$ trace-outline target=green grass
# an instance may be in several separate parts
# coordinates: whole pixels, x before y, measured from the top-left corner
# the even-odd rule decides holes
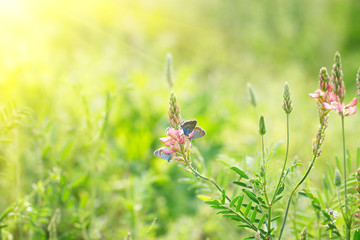
[[[236,225],[218,216],[197,197],[198,191],[193,185],[180,180],[188,174],[176,166],[153,156],[153,151],[161,146],[160,138],[167,127],[168,90],[164,75],[164,61],[167,52],[172,52],[174,59],[175,88],[184,119],[196,119],[207,132],[206,137],[194,143],[204,158],[208,172],[224,186],[231,181],[221,161],[238,162],[241,167],[247,167],[246,160],[256,157],[260,150],[257,129],[259,115],[264,114],[267,125],[267,137],[265,143],[269,146],[285,139],[286,117],[281,107],[283,83],[288,80],[292,91],[294,110],[290,117],[291,138],[290,161],[296,156],[302,161],[301,171],[305,170],[311,157],[311,144],[318,125],[315,103],[306,95],[317,88],[318,72],[321,66],[331,67],[334,51],[339,50],[342,55],[348,99],[356,93],[355,75],[360,63],[358,14],[360,7],[358,1],[305,1],[294,3],[278,1],[237,1],[211,2],[200,0],[190,2],[176,1],[146,1],[139,3],[132,1],[11,1],[0,1],[0,81],[0,104],[3,110],[10,108],[0,123],[0,213],[8,213],[2,220],[2,239],[78,239],[125,239],[130,231],[133,239],[223,239],[238,239],[247,234],[237,229]],[[322,155],[310,176],[311,186],[321,188],[321,181],[327,173],[326,165],[336,166],[335,156],[341,156],[340,120],[334,114],[330,120]],[[359,115],[346,118],[347,147],[354,157],[359,146],[357,140]],[[274,155],[271,167],[274,173],[280,174],[286,144],[282,144]],[[248,99],[246,85],[247,81],[253,85],[258,103],[256,114]],[[157,220],[149,231],[155,216]],[[307,205],[311,213],[310,200]]]

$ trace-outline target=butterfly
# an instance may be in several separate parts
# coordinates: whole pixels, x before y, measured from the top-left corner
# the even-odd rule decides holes
[[[185,136],[189,136],[194,130],[194,134],[189,138],[190,140],[193,139],[199,138],[206,135],[206,132],[201,127],[195,126],[197,125],[197,121],[195,120],[189,120],[187,121],[183,121],[180,125],[183,131]],[[168,154],[163,151],[163,150],[168,148],[164,147],[163,148],[157,149],[154,153],[155,156],[168,161],[169,163],[171,159],[171,154]],[[169,129],[169,128],[165,130],[166,136]]]
[[[163,152],[163,149],[167,147],[162,147],[164,148],[157,149],[154,153],[155,156],[168,161],[169,163],[171,159],[171,154],[167,154]]]
[[[189,139],[194,139],[202,137],[206,135],[206,134],[205,130],[198,126],[195,125],[197,125],[197,121],[195,120],[187,120],[189,121],[184,121],[180,124],[183,131],[186,136],[189,136],[192,131],[194,131],[194,133],[192,137]]]

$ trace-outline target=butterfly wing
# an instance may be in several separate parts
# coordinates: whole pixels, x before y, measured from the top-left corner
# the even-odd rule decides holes
[[[194,135],[189,139],[194,139],[202,137],[206,135],[206,131],[200,127],[198,126],[196,126],[194,130]]]
[[[163,148],[159,148],[161,149],[157,149],[154,153],[155,156],[168,161],[169,163],[171,159],[171,154],[167,154],[163,152]]]
[[[187,136],[195,129],[197,122],[196,120],[187,120],[189,121],[185,121],[181,123],[181,126],[185,135]]]

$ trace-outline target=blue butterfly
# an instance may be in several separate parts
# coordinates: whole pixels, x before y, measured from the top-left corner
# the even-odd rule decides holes
[[[194,135],[189,139],[194,139],[202,137],[206,135],[206,134],[205,130],[198,126],[195,125],[197,125],[197,121],[195,120],[187,120],[189,121],[184,121],[180,124],[183,131],[186,136],[189,136],[192,131],[194,131]]]
[[[171,159],[171,154],[167,154],[163,152],[163,149],[167,147],[162,147],[164,148],[157,149],[154,153],[155,156],[168,161],[169,163]]]

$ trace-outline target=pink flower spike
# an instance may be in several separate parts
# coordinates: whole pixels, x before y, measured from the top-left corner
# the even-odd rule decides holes
[[[350,108],[346,109],[345,116],[352,115],[356,113],[356,106],[352,107],[348,107]]]
[[[170,154],[176,151],[173,149],[167,148],[163,148],[162,151],[166,154]]]
[[[344,107],[346,108],[352,107],[356,106],[357,102],[357,98],[353,98],[353,99],[349,104]]]

